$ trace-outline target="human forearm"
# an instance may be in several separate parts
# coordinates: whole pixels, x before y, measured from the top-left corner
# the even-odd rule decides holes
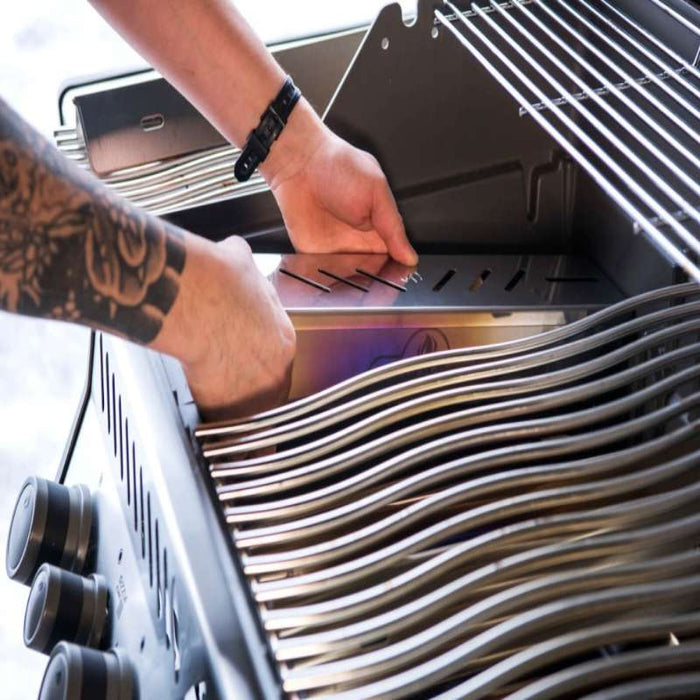
[[[130,205],[112,193],[95,178],[71,164],[0,100],[0,309],[39,317],[60,319],[106,330],[169,354],[182,361],[198,404],[212,416],[224,410],[245,411],[273,405],[282,400],[294,352],[294,332],[270,285],[256,270],[247,243],[237,238],[219,246],[177,228]]]
[[[212,122],[227,139],[241,147],[283,84],[284,76],[280,67],[234,6],[232,0],[153,0],[90,0],[112,25]],[[302,96],[259,170],[270,186],[280,207],[292,243],[300,252],[365,252],[388,253],[398,261],[408,265],[416,265],[417,255],[408,242],[400,215],[380,166],[373,158],[339,139],[325,125]]]
[[[230,0],[185,0],[179,3],[167,0],[90,0],[98,11],[170,82],[201,110],[229,141],[241,147],[251,130],[257,126],[261,115],[282,86],[284,79],[283,71]],[[290,160],[308,154],[310,137],[321,128],[320,119],[303,99],[292,114],[292,121],[271,153],[262,170],[269,182],[282,162],[289,168]]]
[[[186,257],[184,235],[174,228],[129,206],[94,179],[71,164],[6,105],[0,101],[0,308],[34,316],[56,318],[100,326],[143,343],[153,342],[176,298]]]

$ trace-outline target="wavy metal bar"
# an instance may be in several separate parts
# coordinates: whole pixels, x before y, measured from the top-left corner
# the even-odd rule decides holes
[[[646,678],[654,674],[663,674],[686,671],[696,671],[700,665],[700,643],[696,642],[669,647],[621,653],[612,657],[580,664],[565,670],[547,676],[508,696],[509,700],[548,700],[564,696],[573,697],[580,697],[582,693],[592,688],[610,682],[617,682],[634,678]]]
[[[589,536],[612,528],[637,527],[673,512],[678,515],[700,492],[700,487],[692,485],[669,493],[656,494],[617,505],[603,507],[596,510],[544,516],[502,527],[454,545],[438,556],[457,559],[463,565],[494,552],[501,557],[513,546],[518,547],[524,542],[546,544],[554,540],[561,541],[573,536]],[[266,581],[251,581],[255,599],[260,603],[341,592],[344,586],[386,570],[394,561],[403,559],[406,547],[412,547],[422,534],[417,532],[412,540],[389,544],[380,549],[347,562],[317,571],[297,573],[286,578]]]
[[[690,576],[656,583],[633,585],[574,596],[553,602],[514,616],[484,632],[403,671],[335,695],[338,700],[362,700],[380,695],[394,696],[399,692],[404,696],[422,691],[456,671],[467,662],[503,647],[566,624],[575,625],[592,618],[613,615],[632,610],[649,609],[662,605],[673,605],[678,611],[693,611],[697,609],[696,595],[700,594],[700,576]],[[346,671],[346,662],[337,662],[283,672],[283,687],[286,692],[297,692],[305,689],[357,682],[358,670]],[[518,699],[548,697],[540,695],[516,695]],[[697,659],[698,650],[694,649],[690,657]]]
[[[700,566],[700,554],[691,552],[683,553],[646,562],[637,562],[596,570],[579,570],[550,575],[520,584],[482,599],[456,613],[439,618],[438,622],[403,639],[389,643],[376,650],[362,653],[337,661],[289,670],[284,676],[285,682],[303,678],[306,688],[342,683],[353,685],[372,679],[385,676],[409,665],[431,658],[448,644],[452,644],[466,636],[471,637],[484,623],[527,612],[535,608],[558,602],[571,596],[590,594],[609,588],[618,588],[648,584],[696,575]],[[636,608],[633,600],[626,609],[616,610],[615,615]]]
[[[664,424],[678,414],[674,412],[650,414],[641,418],[582,435],[570,436],[585,427],[625,416],[655,397],[668,395],[676,388],[700,376],[700,367],[692,367],[684,371],[681,381],[668,381],[676,378],[668,377],[658,390],[655,384],[642,391],[612,402],[603,407],[590,408],[564,416],[490,427],[451,437],[472,449],[447,462],[441,462],[401,480],[394,480],[386,486],[357,500],[351,497],[342,501],[348,501],[335,510],[329,510],[331,499],[319,498],[316,508],[298,508],[306,502],[294,496],[285,502],[267,501],[257,505],[252,513],[262,515],[255,520],[275,521],[281,518],[282,524],[236,530],[237,543],[243,548],[250,539],[258,545],[264,542],[277,543],[288,542],[287,533],[321,534],[325,529],[312,529],[317,525],[330,522],[335,526],[352,522],[354,513],[363,519],[383,506],[399,502],[421,488],[431,491],[443,481],[458,479],[498,468],[499,472],[490,474],[484,485],[495,487],[503,481],[516,476],[516,469],[503,474],[502,467],[538,459],[546,453],[548,457],[585,450],[592,444],[597,448],[648,430],[649,426]],[[637,445],[629,449],[558,465],[563,475],[571,473],[574,480],[578,465],[593,471],[626,464],[626,460],[644,456]],[[682,442],[693,435],[687,429],[693,422],[654,440],[643,443],[650,454]],[[244,506],[227,510],[227,520],[250,522],[251,509]],[[510,445],[487,449],[479,438],[485,433],[501,446],[506,439]],[[290,522],[290,517],[308,510],[318,511],[317,515]],[[364,479],[370,486],[371,480],[361,473],[353,479],[353,485]],[[686,406],[691,407],[700,403],[700,393],[694,400],[687,400]],[[548,465],[541,475],[548,482],[550,473]],[[542,441],[553,433],[563,433],[565,437],[557,437]],[[266,507],[274,512],[274,517],[264,517]],[[528,442],[512,446],[519,436]],[[678,411],[685,412],[685,408],[678,404]],[[343,483],[339,481],[338,488],[342,490]],[[435,449],[441,450],[440,440]]]
[[[443,620],[456,605],[463,605],[471,599],[470,609],[474,615],[468,622],[463,621],[461,630],[454,630],[459,635],[467,625],[472,628],[486,621],[512,614],[526,606],[541,604],[547,600],[579,590],[583,592],[601,587],[653,580],[655,575],[670,579],[672,569],[675,576],[698,572],[698,562],[690,563],[700,555],[694,551],[691,542],[686,540],[684,551],[662,558],[672,567],[665,573],[659,559],[651,568],[647,568],[651,560],[623,564],[610,559],[560,573],[542,572],[536,579],[515,585],[494,595],[488,595],[489,591],[482,588],[475,591],[472,572],[407,603],[371,619],[313,634],[298,635],[278,640],[273,645],[276,658],[281,661],[333,653],[335,656],[362,653],[374,643],[411,635],[416,626],[431,620]],[[477,600],[476,593],[482,593]],[[449,641],[445,636],[441,641]]]
[[[411,401],[409,405],[383,411],[375,417],[382,424],[373,426],[371,421],[365,421],[358,428],[363,432],[359,437],[354,430],[357,426],[343,428],[334,434],[336,445],[326,438],[309,444],[306,456],[295,450],[290,458],[287,452],[278,454],[277,467],[291,467],[309,462],[308,466],[286,472],[287,476],[294,479],[306,477],[326,465],[325,461],[311,461],[328,454],[344,455],[339,449],[348,444],[355,445],[356,450],[345,452],[347,468],[360,463],[370,456],[381,456],[388,443],[382,443],[383,434],[369,443],[359,444],[358,438],[381,428],[386,428],[408,418],[414,418],[419,421],[388,435],[385,439],[396,439],[396,448],[400,447],[405,439],[408,444],[412,443],[411,429],[418,431],[425,427],[429,432],[440,419],[450,420],[450,416],[460,421],[466,418],[467,428],[471,424],[478,425],[479,419],[491,408],[498,410],[498,404],[482,405],[487,400],[493,401],[503,397],[512,397],[500,406],[506,411],[515,407],[514,398],[545,391],[554,387],[570,385],[597,375],[635,357],[640,346],[645,350],[655,353],[659,346],[654,343],[647,345],[642,338],[635,349],[631,346],[570,369],[547,374],[540,377],[507,382],[496,382],[472,386],[469,391],[455,389],[435,394],[433,400],[423,399]],[[420,422],[420,416],[427,409],[445,411],[455,405],[467,405],[482,402],[460,416],[459,412],[452,414],[442,414],[426,425]],[[692,357],[698,352],[696,345],[683,347],[675,358]],[[220,472],[227,476],[237,476],[236,472],[227,472],[242,465],[246,470],[250,465],[244,462],[224,464],[226,471]],[[520,397],[524,405],[522,413],[527,414],[528,401]]]
[[[560,131],[529,103],[516,87],[486,59],[480,51],[445,19],[444,24],[475,58],[528,112],[589,174],[604,190],[648,236],[651,241],[671,260],[675,262],[694,279],[700,280],[700,269],[676,246],[613,184],[611,180]],[[482,32],[466,19],[449,0],[445,0],[445,4],[458,13],[463,25],[529,90],[536,95],[567,128],[583,144],[639,198],[659,216],[681,237],[693,237],[691,233],[680,224],[676,218],[647,192],[645,188],[638,182],[587,133],[550,99],[537,85]],[[445,17],[440,11],[436,10],[436,17]],[[557,0],[561,5],[563,0]]]
[[[531,369],[539,370],[546,365],[574,358],[579,355],[603,348],[612,343],[641,332],[646,333],[657,325],[687,317],[700,316],[700,302],[671,307],[567,344],[521,357],[497,360],[472,366],[467,372],[462,368],[449,370],[395,384],[315,415],[252,435],[239,437],[231,444],[206,446],[203,451],[205,457],[209,459],[275,446],[311,434],[385,406],[402,402],[397,408],[404,411],[410,404],[405,400],[422,394],[429,394],[427,400],[432,400],[435,395],[430,393],[452,386],[464,386],[479,379],[518,373]],[[352,427],[357,430],[368,422],[377,422],[381,414],[375,414]],[[326,441],[336,436],[326,436]],[[681,323],[674,328],[683,328]],[[648,339],[656,335],[649,334]]]
[[[358,588],[347,594],[317,602],[262,609],[261,614],[265,628],[270,631],[337,625],[333,629],[315,633],[298,635],[289,645],[306,641],[316,644],[325,644],[332,650],[334,644],[350,644],[366,635],[368,639],[385,625],[402,624],[424,605],[432,605],[435,601],[459,592],[469,596],[507,581],[515,581],[566,565],[583,566],[597,561],[599,565],[609,559],[618,561],[643,560],[659,554],[682,550],[695,542],[700,526],[700,515],[695,514],[688,517],[653,526],[629,530],[622,524],[599,526],[604,529],[618,527],[617,532],[571,540],[566,539],[572,534],[564,528],[569,521],[552,520],[552,527],[562,526],[551,543],[532,545],[527,538],[522,544],[522,550],[503,558],[508,538],[501,530],[451,547],[386,581]],[[489,549],[492,559],[487,563],[445,582],[447,577],[456,573],[464,562],[462,557],[489,546],[493,542],[502,545]],[[543,539],[542,529],[533,523],[516,529],[515,533],[536,531],[535,540]],[[287,640],[278,639],[273,646],[283,656],[287,655]],[[353,624],[340,625],[348,620],[355,620]],[[367,616],[379,610],[373,618]]]
[[[401,421],[417,417],[426,412],[451,405],[507,395],[521,395],[578,380],[629,359],[641,348],[651,349],[652,343],[662,343],[675,336],[680,339],[685,334],[696,332],[699,319],[688,321],[660,330],[591,361],[546,374],[522,377],[507,381],[468,385],[478,379],[518,372],[531,368],[539,369],[548,364],[599,348],[629,335],[631,327],[641,330],[650,326],[639,319],[600,334],[586,342],[579,341],[555,350],[528,356],[525,360],[514,365],[511,361],[499,361],[476,366],[469,372],[451,370],[440,375],[440,379],[395,386],[393,392],[384,393],[376,402],[369,398],[364,402],[369,410],[376,410],[387,403],[397,404],[315,440],[262,457],[237,461],[231,460],[226,463],[227,467],[249,468],[275,463],[275,469],[308,462]],[[277,436],[225,447],[203,450],[205,457],[209,458],[247,453],[251,450],[278,446]],[[691,305],[674,307],[663,311],[664,319],[686,316]],[[314,425],[307,421],[303,428],[287,433],[287,439],[305,436]],[[348,410],[341,415],[346,422],[356,414]],[[324,424],[320,416],[316,425],[319,431]],[[439,392],[410,398],[430,391]],[[331,425],[340,419],[335,414]],[[455,386],[459,387],[450,391],[446,387]]]
[[[350,496],[358,489],[366,490],[369,486],[424,462],[485,441],[505,430],[527,425],[538,426],[542,422],[524,422],[525,418],[545,411],[562,410],[569,405],[603,397],[610,391],[627,387],[634,382],[641,382],[655,372],[675,365],[700,353],[700,343],[675,350],[617,373],[567,389],[475,407],[442,415],[398,430],[392,433],[310,465],[241,483],[226,484],[217,488],[218,497],[224,503],[254,497],[266,498],[264,504],[240,504],[225,512],[241,516],[238,521],[278,519],[277,508],[302,505],[323,498],[325,504]],[[342,473],[370,460],[376,461],[363,470],[319,488],[307,490],[290,498],[282,496],[287,489],[311,485]],[[657,392],[688,380],[695,374],[695,368],[689,368],[658,383]],[[415,445],[377,463],[387,450],[393,451],[409,445]],[[656,393],[651,386],[638,391],[637,399]],[[498,420],[498,425],[485,425],[477,430],[475,426]],[[503,421],[514,418],[519,420],[506,426]],[[212,470],[212,477],[218,477],[219,470]],[[220,470],[226,476],[226,470]]]
[[[686,297],[693,297],[700,293],[700,284],[686,283],[652,291],[635,296],[596,312],[584,318],[556,329],[525,338],[484,346],[460,348],[405,359],[362,373],[312,395],[256,415],[236,420],[205,424],[198,427],[195,434],[201,441],[222,435],[253,431],[317,410],[323,406],[334,403],[373,384],[406,374],[427,370],[440,366],[472,362],[517,354],[545,347],[583,334],[598,326],[630,313],[637,313],[649,304],[668,302]]]
[[[667,615],[659,617],[625,620],[594,626],[552,638],[538,644],[533,645],[493,666],[465,682],[437,696],[434,700],[478,700],[503,689],[507,683],[539,671],[556,663],[583,653],[594,651],[607,645],[640,642],[653,642],[666,635],[671,629],[677,634],[700,634],[700,612],[683,615]],[[588,700],[611,700],[608,689],[604,695],[587,696]]]
[[[297,549],[244,555],[242,559],[246,574],[258,574],[309,567],[313,568],[350,557],[407,529],[411,533],[399,542],[407,544],[404,553],[414,551],[420,546],[434,545],[447,538],[537,510],[544,512],[550,509],[577,505],[586,501],[603,502],[615,496],[634,493],[643,486],[664,483],[669,474],[682,474],[696,465],[698,453],[671,463],[624,476],[518,494],[473,507],[426,527],[420,534],[419,543],[415,541],[413,525],[431,516],[439,515],[451,506],[462,503],[469,504],[472,497],[479,504],[479,497],[488,493],[506,477],[498,474],[474,479],[430,494],[380,519],[349,532],[317,538],[314,543]],[[596,449],[605,443],[597,435],[571,445],[572,438],[546,442],[539,447],[533,442],[509,460],[506,456],[508,449],[495,451],[482,461],[487,464],[493,460],[500,466],[504,463],[515,464],[522,462],[525,454],[532,459],[550,459],[557,455],[570,453],[582,448]],[[257,545],[264,538],[242,537],[236,532],[236,545],[241,549]],[[634,435],[620,429],[611,440]],[[319,528],[314,534],[325,534],[326,530]],[[700,421],[695,421],[693,428],[698,429]],[[502,459],[492,460],[496,452]],[[278,536],[282,543],[290,538]],[[700,394],[696,399],[696,406],[700,401]]]
[[[697,699],[700,686],[700,671],[676,674],[665,674],[656,678],[646,678],[642,680],[606,688],[593,694],[585,696],[582,700],[640,700],[640,698],[659,698],[666,697],[678,700],[684,698]]]

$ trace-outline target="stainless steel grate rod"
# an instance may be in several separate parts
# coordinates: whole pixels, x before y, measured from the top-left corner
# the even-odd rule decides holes
[[[696,119],[700,119],[700,110],[665,83],[657,78],[652,67],[637,59],[627,50],[616,41],[609,37],[593,23],[572,7],[567,0],[556,0],[557,3],[600,39],[623,59],[644,74],[648,74],[652,82],[688,112]],[[690,134],[694,139],[700,143],[700,134],[696,129],[691,129]],[[591,9],[586,0],[577,0],[579,4]],[[542,0],[537,0],[537,4],[542,4]]]
[[[649,0],[655,5],[697,36],[700,37],[700,28],[694,25],[673,8],[669,6],[665,0]]]
[[[613,31],[637,51],[657,65],[668,75],[670,79],[680,84],[684,89],[693,94],[696,98],[700,98],[700,90],[687,79],[684,74],[676,71],[675,68],[660,58],[618,26],[608,17],[592,6],[585,0],[578,0],[585,7],[603,23]]]
[[[454,27],[444,13],[436,9],[436,17],[465,47],[492,76],[533,118],[536,122],[570,154],[646,234],[655,245],[671,260],[678,264],[693,278],[700,281],[700,268],[676,245],[651,223],[649,219],[592,160],[588,157],[543,113],[534,108],[518,87],[461,32]],[[445,4],[477,40],[514,76],[516,80],[545,104],[554,115],[632,192],[668,224],[687,244],[698,250],[698,242],[694,235],[677,221],[670,212],[651,196],[647,190],[638,182],[593,138],[556,105],[497,45],[461,13],[455,5],[446,0]],[[548,13],[553,12],[537,0],[536,4],[545,8]],[[478,14],[479,7],[472,2],[472,9]]]
[[[669,111],[665,105],[654,95],[640,86],[631,75],[612,60],[582,34],[544,4],[538,3],[544,12],[588,51],[619,76],[644,100],[649,103],[677,127],[687,133],[688,126],[674,113]],[[672,136],[663,127],[623,94],[612,91],[627,105],[635,114],[647,122],[650,127],[672,145],[697,167],[700,167],[700,158],[683,145],[679,140]],[[579,57],[579,63],[594,75],[599,75],[601,80],[605,81],[604,77],[597,71],[593,74],[594,69],[583,58]],[[522,3],[516,3],[519,10]],[[531,12],[529,16],[534,17]]]
[[[567,93],[566,88],[554,78],[527,52],[508,34],[491,19],[478,10],[485,21],[528,63],[549,83],[565,95],[565,99],[628,158],[661,190],[672,199],[690,216],[700,223],[700,214],[692,204],[660,176],[587,108]],[[569,78],[575,82],[600,106],[628,130],[630,134],[698,195],[700,195],[700,183],[690,177],[647,138],[619,112],[611,107],[595,93],[592,89],[519,23],[514,17],[502,10],[499,10],[506,21],[512,25]],[[683,239],[688,234],[686,244],[700,253],[700,242],[679,223],[676,230]]]
[[[602,4],[628,25],[634,29],[657,47],[680,65],[691,74],[700,79],[700,70],[686,61],[678,54],[652,34],[648,32],[637,23],[611,4],[608,0],[601,0]]]
[[[589,73],[617,98],[636,116],[644,122],[658,135],[662,138],[700,171],[700,158],[683,144],[657,121],[649,118],[649,114],[622,92],[619,86],[611,82],[584,57],[572,49],[570,45],[521,3],[516,3],[515,7],[525,14],[530,21],[579,65]],[[626,73],[622,71],[603,54],[595,53],[599,50],[588,42],[586,38],[569,26],[568,28],[574,39],[605,62],[624,78],[623,84],[632,89],[646,98],[656,99],[641,89],[642,85]],[[652,102],[656,108],[656,103]]]

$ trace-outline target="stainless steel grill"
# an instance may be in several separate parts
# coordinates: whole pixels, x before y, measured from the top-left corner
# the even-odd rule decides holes
[[[421,261],[413,271],[377,255],[292,255],[278,209],[259,178],[243,186],[232,179],[235,153],[185,100],[152,74],[73,85],[63,96],[59,148],[131,200],[215,241],[242,232],[294,321],[298,343],[291,402],[275,410],[225,423],[202,424],[179,365],[112,337],[94,335],[88,384],[58,480],[90,487],[64,493],[71,523],[94,507],[99,530],[90,550],[83,521],[80,556],[60,553],[77,570],[104,575],[112,601],[106,644],[123,675],[127,656],[142,697],[237,698],[628,698],[700,696],[700,265],[700,7],[695,0],[419,0],[416,20],[405,21],[396,6],[385,7],[371,27],[291,44],[277,55],[337,134],[375,153],[384,168]]]

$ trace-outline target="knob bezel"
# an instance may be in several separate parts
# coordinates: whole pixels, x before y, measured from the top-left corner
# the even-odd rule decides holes
[[[61,641],[52,652],[43,677],[38,696],[38,700],[136,700],[136,682],[134,670],[126,655],[118,649],[112,649],[106,652],[96,650]],[[54,681],[53,674],[57,671],[65,676],[59,680],[65,685],[63,695],[50,694],[53,689],[49,686]]]
[[[105,636],[108,618],[108,587],[105,578],[96,574],[86,577],[60,569],[50,564],[43,564],[38,570],[33,580],[26,607],[23,629],[24,642],[26,646],[40,652],[48,654],[59,641],[67,641],[90,647],[99,647]]]
[[[42,563],[49,563],[79,574],[85,566],[90,546],[93,518],[93,506],[90,492],[85,485],[67,486],[32,475],[23,483],[13,510],[6,546],[6,570],[9,578],[29,585]],[[24,503],[28,497],[32,499],[30,506]]]

